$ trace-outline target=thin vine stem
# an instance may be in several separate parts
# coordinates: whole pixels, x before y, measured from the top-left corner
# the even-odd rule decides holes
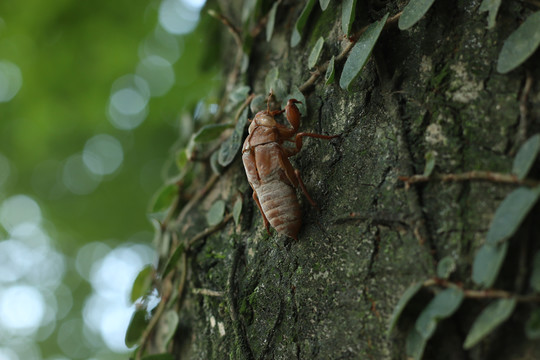
[[[428,288],[436,286],[447,288],[456,288],[462,290],[465,297],[475,299],[514,299],[519,302],[540,302],[540,294],[532,294],[522,295],[503,290],[497,289],[476,290],[470,289],[464,289],[461,284],[455,283],[444,279],[436,278],[426,280],[423,284],[423,286]]]
[[[533,187],[540,185],[540,182],[532,179],[519,179],[516,175],[509,173],[502,173],[486,171],[475,171],[477,170],[455,174],[433,174],[429,176],[421,175],[403,176],[399,176],[398,179],[406,183],[407,186],[418,183],[433,181],[452,182],[469,181],[473,180],[482,181],[488,181],[498,183],[503,183],[528,186]]]

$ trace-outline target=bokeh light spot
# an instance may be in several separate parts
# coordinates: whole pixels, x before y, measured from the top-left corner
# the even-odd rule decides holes
[[[0,348],[0,360],[18,360],[20,359],[16,353],[12,350],[8,348]]]
[[[177,35],[185,34],[191,32],[195,27],[199,19],[199,8],[194,8],[182,0],[165,0],[160,4],[159,13],[159,23],[164,29],[170,33]]]
[[[36,288],[25,285],[18,285],[7,288],[0,293],[0,323],[2,327],[14,332],[21,332],[26,334],[30,334],[35,332],[43,319],[45,307],[43,296]]]
[[[141,59],[150,56],[156,55],[167,60],[171,64],[176,62],[179,58],[183,49],[183,40],[165,31],[161,26],[157,26],[153,33],[147,36],[141,44],[139,48],[139,56]]]
[[[80,319],[72,319],[63,323],[58,330],[58,345],[66,355],[73,359],[88,359],[92,353],[87,342],[85,341],[84,328],[84,322]]]
[[[18,66],[8,61],[4,60],[0,60],[0,102],[8,102],[17,94],[20,89],[22,85],[22,74]]]
[[[159,56],[155,55],[151,55],[141,60],[141,61],[138,65],[136,71],[137,74],[147,80],[150,90],[152,96],[161,96],[167,93],[175,83],[175,74],[170,62]]]
[[[148,114],[148,102],[150,95],[149,85],[145,79],[136,75],[126,75],[116,80],[112,87],[108,110],[109,119],[114,127],[124,130],[129,130],[137,127],[144,121]]]
[[[144,265],[150,263],[155,253],[150,247],[142,245],[129,245],[114,249],[108,253],[101,259],[95,262],[90,273],[90,279],[94,292],[85,303],[83,312],[85,324],[95,332],[99,332],[103,340],[110,349],[119,352],[127,351],[124,341],[125,333],[134,309],[128,300],[133,282],[137,275]]]
[[[102,177],[90,171],[84,163],[82,155],[76,154],[69,157],[66,161],[63,168],[62,179],[64,184],[68,190],[75,194],[82,195],[88,194],[94,191],[101,181]]]
[[[23,262],[20,260],[25,259],[30,250],[26,245],[18,241],[12,240],[0,241],[0,283],[7,283],[16,281],[25,275],[28,269],[29,263]]]
[[[76,259],[75,265],[78,272],[82,277],[88,281],[90,280],[90,273],[93,265],[99,261],[108,254],[111,250],[111,248],[105,244],[101,242],[92,242],[87,244],[80,248],[77,254]]]
[[[9,231],[11,230],[19,224],[24,222],[39,223],[41,220],[41,211],[38,204],[31,198],[25,195],[16,195],[7,199],[1,204],[0,211],[0,223]]]
[[[112,136],[105,134],[101,134],[93,137],[86,142],[83,152],[83,161],[90,171],[98,175],[106,175],[111,174],[118,169],[123,160],[123,151],[122,146],[118,140]]]

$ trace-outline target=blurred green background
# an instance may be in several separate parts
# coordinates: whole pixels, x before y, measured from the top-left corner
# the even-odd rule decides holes
[[[0,360],[61,359],[126,359],[128,350],[124,344],[125,331],[134,307],[127,299],[133,279],[144,265],[156,261],[152,246],[153,228],[146,215],[150,199],[168,176],[166,170],[179,140],[189,137],[190,119],[196,118],[197,104],[208,106],[217,100],[213,97],[221,82],[217,66],[217,32],[224,29],[206,14],[205,0],[163,0],[155,1],[1,0],[0,5]]]

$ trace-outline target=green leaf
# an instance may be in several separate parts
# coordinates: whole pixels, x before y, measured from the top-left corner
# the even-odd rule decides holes
[[[268,72],[266,75],[265,80],[265,87],[266,95],[270,93],[275,83],[279,76],[279,68],[277,67],[272,67]]]
[[[332,57],[329,62],[327,70],[325,76],[325,84],[328,85],[332,83],[333,83],[335,75],[335,67],[334,69],[335,56],[332,56]]]
[[[394,308],[393,312],[390,318],[387,334],[390,335],[396,324],[399,318],[406,306],[409,302],[418,292],[422,287],[422,282],[418,282],[412,284],[403,294],[397,304]]]
[[[309,56],[308,61],[308,68],[312,68],[316,65],[321,53],[324,44],[324,40],[322,36],[321,35],[317,41],[312,50]]]
[[[218,160],[219,155],[219,151],[214,151],[210,157],[210,166],[214,174],[219,175],[220,175],[223,173],[224,167],[220,165],[220,164]]]
[[[129,323],[128,327],[126,331],[125,339],[125,343],[127,347],[131,347],[139,343],[140,338],[147,326],[148,322],[146,316],[146,310],[140,309],[134,312]]]
[[[490,29],[494,27],[496,18],[501,2],[501,0],[483,0],[483,1],[480,6],[479,11],[479,12],[483,12],[488,11],[488,23],[487,28]]]
[[[530,279],[530,285],[533,290],[538,293],[540,293],[540,251],[538,251],[535,255],[533,259],[532,267],[532,271]]]
[[[530,317],[526,323],[525,326],[525,333],[527,337],[528,338],[533,340],[540,339],[540,308],[535,308],[531,313]]]
[[[176,162],[177,168],[182,171],[188,162],[187,150],[185,148],[180,150],[179,150],[176,155]]]
[[[237,87],[229,94],[230,106],[234,107],[235,106],[246,99],[251,89],[248,85],[242,85]]]
[[[244,132],[248,117],[248,108],[246,107],[240,116],[233,132],[229,138],[223,142],[220,148],[218,157],[218,161],[221,166],[225,167],[229,165],[234,159],[236,155],[240,149],[242,145],[242,140]]]
[[[516,299],[512,298],[513,299],[499,299],[494,301],[485,308],[476,319],[471,328],[463,345],[464,349],[469,349],[478,343],[498,326],[509,318],[515,307],[516,303]]]
[[[415,328],[412,328],[409,333],[406,342],[406,354],[411,358],[415,360],[421,360],[428,340],[421,336]]]
[[[143,357],[142,360],[173,360],[175,359],[173,355],[164,353],[162,354],[158,354],[148,355]]]
[[[451,256],[446,256],[439,261],[437,268],[437,276],[440,278],[444,279],[448,279],[451,274],[456,270],[456,264],[454,260]]]
[[[149,292],[155,270],[153,265],[147,265],[141,270],[134,281],[130,295],[130,301],[133,303],[138,299],[144,296]]]
[[[238,197],[233,207],[233,218],[235,222],[236,225],[238,225],[243,205],[243,202],[241,197]]]
[[[524,179],[528,174],[537,157],[538,153],[540,150],[540,134],[536,134],[527,140],[520,148],[514,159],[512,173],[516,174],[520,180]]]
[[[306,102],[305,98],[303,94],[298,88],[297,86],[293,86],[291,94],[287,95],[284,99],[282,103],[282,108],[286,108],[285,107],[289,99],[295,99],[301,102],[302,103],[296,104],[298,108],[302,116],[306,116],[307,113]]]
[[[520,65],[532,55],[540,44],[540,10],[530,15],[508,38],[504,43],[503,47],[499,55],[497,67],[497,71],[501,73],[506,73],[514,69]]]
[[[436,160],[435,162],[435,157],[434,153],[430,151],[425,154],[425,161],[426,159],[425,167],[423,175],[427,177],[429,177],[433,171],[435,166]]]
[[[387,20],[389,14],[387,13],[381,20],[370,25],[360,37],[352,49],[346,61],[341,75],[340,82],[341,88],[348,90],[351,83],[357,77],[367,61]]]
[[[473,263],[472,279],[477,284],[488,288],[492,286],[496,279],[507,252],[508,242],[493,245],[485,243],[478,251],[475,256]]]
[[[540,194],[540,188],[528,189],[530,188],[520,187],[506,196],[497,209],[495,213],[486,237],[486,243],[490,244],[494,244],[502,242],[510,238],[517,230],[524,219],[537,201]]]
[[[193,137],[193,143],[204,143],[212,141],[216,139],[227,129],[233,126],[230,124],[209,124],[202,127]]]
[[[175,268],[181,256],[184,252],[185,248],[183,243],[180,243],[173,253],[169,258],[165,266],[162,276],[162,278],[166,277],[169,273],[171,271]]]
[[[348,37],[353,23],[354,22],[355,14],[356,0],[344,0],[342,4],[342,29],[343,33]]]
[[[160,338],[160,343],[164,344],[168,344],[174,335],[177,329],[179,322],[179,317],[177,312],[173,310],[170,310],[163,314],[163,322],[160,327],[160,330],[163,332]]]
[[[169,184],[161,187],[153,197],[150,208],[150,213],[157,213],[165,211],[174,203],[178,194],[178,186],[175,184]]]
[[[457,288],[447,288],[436,295],[421,313],[415,324],[415,328],[421,336],[427,340],[432,336],[436,328],[437,323],[442,319],[449,317],[458,309],[464,297],[464,294],[462,290]]]
[[[279,2],[275,2],[272,7],[268,15],[268,20],[266,26],[266,39],[268,43],[271,39],[273,33],[275,22],[275,17],[276,15]]]
[[[310,14],[315,4],[316,0],[308,0],[296,23],[295,24],[291,38],[291,42],[290,43],[291,47],[295,47],[300,43],[302,35],[301,35],[304,28],[306,24]]]
[[[225,208],[225,203],[223,200],[219,200],[215,202],[214,202],[212,206],[210,208],[206,216],[207,221],[210,226],[213,226],[218,224],[223,220]]]
[[[434,2],[434,0],[410,0],[406,7],[403,9],[402,14],[398,22],[398,26],[400,30],[404,30],[408,29],[418,22],[425,14],[427,12]]]
[[[322,10],[325,11],[327,8],[330,1],[331,0],[320,0],[319,2]]]
[[[265,89],[267,94],[273,93],[276,99],[282,99],[286,94],[286,88],[284,83],[279,77],[279,71],[278,67],[273,67],[267,74],[265,78]],[[266,97],[265,100],[266,102]]]

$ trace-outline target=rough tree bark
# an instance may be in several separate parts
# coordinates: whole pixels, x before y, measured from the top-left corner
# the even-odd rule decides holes
[[[398,177],[424,173],[426,153],[434,157],[436,174],[461,173],[474,170],[509,172],[516,147],[539,129],[540,106],[538,55],[534,56],[518,69],[504,75],[496,73],[496,61],[504,40],[536,6],[520,1],[503,1],[495,29],[486,30],[486,14],[477,12],[481,1],[438,0],[420,22],[408,31],[400,31],[394,22],[385,26],[372,55],[350,92],[342,90],[337,83],[324,86],[324,75],[305,91],[308,115],[302,119],[301,130],[342,136],[330,141],[306,139],[302,152],[293,159],[320,211],[315,210],[300,196],[305,221],[297,242],[275,234],[267,235],[251,195],[239,156],[191,212],[193,219],[201,219],[216,199],[225,199],[230,210],[239,190],[243,195],[243,209],[239,226],[230,221],[219,231],[198,241],[185,256],[186,279],[178,306],[180,325],[174,337],[173,353],[181,359],[405,359],[405,332],[413,325],[418,312],[434,294],[426,289],[417,296],[390,337],[386,335],[388,320],[400,296],[411,283],[433,277],[439,259],[450,255],[458,266],[451,279],[467,288],[476,288],[471,279],[471,261],[484,239],[496,207],[515,186],[487,181],[440,182],[435,180],[407,187]],[[272,40],[267,44],[264,31],[255,38],[244,82],[257,94],[265,94],[264,79],[270,69],[279,68],[280,77],[289,88],[303,85],[311,75],[306,63],[310,52],[320,35],[326,39],[320,64],[339,54],[350,41],[341,32],[341,2],[333,1],[324,13],[316,3],[299,45],[291,49],[289,42],[293,26],[303,7],[303,2],[283,1],[279,6]],[[487,303],[482,299],[467,299],[458,312],[440,323],[427,348],[423,359],[540,359],[540,343],[527,340],[523,332],[527,305],[519,305],[510,319],[479,345],[466,352],[461,346],[474,318]],[[512,243],[501,275],[495,286],[519,294],[525,285],[515,279],[529,276],[529,264],[539,236],[530,217]],[[358,0],[353,33],[386,15],[398,15],[407,1],[387,2]],[[221,1],[221,12],[235,24],[240,24],[242,1]],[[234,58],[237,48],[228,32],[224,32],[226,58]],[[337,80],[344,61],[336,62]],[[532,80],[532,88],[526,89],[527,79]]]

